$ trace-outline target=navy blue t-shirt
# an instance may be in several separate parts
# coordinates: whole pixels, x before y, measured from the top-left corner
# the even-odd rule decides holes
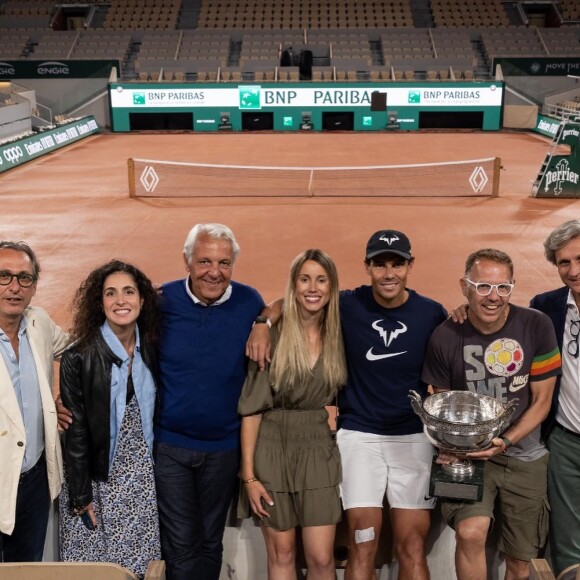
[[[404,435],[422,432],[422,422],[412,409],[408,395],[412,388],[425,398],[427,385],[421,381],[421,370],[428,342],[433,330],[446,319],[447,313],[442,305],[411,290],[407,289],[409,295],[407,301],[399,307],[385,308],[379,305],[373,297],[371,286],[362,286],[354,290],[341,291],[340,296],[340,309],[348,369],[348,382],[339,395],[339,427],[364,432],[386,435]]]

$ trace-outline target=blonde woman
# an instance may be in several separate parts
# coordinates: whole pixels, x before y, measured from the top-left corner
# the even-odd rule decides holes
[[[326,406],[334,401],[337,391],[347,379],[339,315],[337,270],[331,258],[320,250],[311,249],[303,252],[294,259],[286,292],[282,317],[271,330],[274,352],[271,365],[261,372],[256,363],[251,363],[238,408],[242,418],[242,491],[239,509],[241,517],[248,517],[251,513],[260,520],[268,554],[268,577],[272,580],[296,579],[296,527],[301,526],[309,580],[329,580],[335,578],[333,548],[336,523],[340,520],[339,484],[341,480],[340,456],[329,427]]]

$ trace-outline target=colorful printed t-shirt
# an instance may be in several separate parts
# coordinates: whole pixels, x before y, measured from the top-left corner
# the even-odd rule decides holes
[[[480,334],[468,320],[463,325],[447,321],[437,328],[430,339],[421,379],[437,388],[456,390],[468,390],[493,397],[505,403],[517,398],[517,406],[511,422],[515,422],[529,406],[531,397],[530,382],[539,382],[561,373],[561,360],[553,325],[547,316],[534,310],[511,305],[505,325],[498,332],[488,335]],[[528,461],[535,460],[547,452],[540,436],[540,424],[533,431],[510,448],[507,454]]]

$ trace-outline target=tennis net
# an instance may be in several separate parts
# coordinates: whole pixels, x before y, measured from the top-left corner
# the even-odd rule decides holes
[[[128,159],[129,189],[131,197],[354,197],[368,196],[413,197],[497,196],[499,186],[500,158],[493,157],[484,159],[421,164],[353,167],[276,167],[205,164],[132,158]]]

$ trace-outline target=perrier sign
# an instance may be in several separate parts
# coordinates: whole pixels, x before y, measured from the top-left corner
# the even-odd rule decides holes
[[[559,126],[557,138],[560,145],[570,145],[570,155],[554,155],[546,158],[547,167],[545,169],[535,195],[537,197],[558,197],[575,198],[580,197],[580,125],[567,123]]]

